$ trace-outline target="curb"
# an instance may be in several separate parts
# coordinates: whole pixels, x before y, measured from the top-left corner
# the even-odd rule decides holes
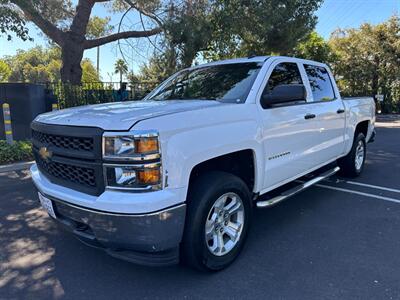
[[[10,172],[13,171],[17,171],[27,169],[32,165],[34,164],[34,161],[29,161],[31,162],[22,162],[10,164],[0,166],[0,173]]]

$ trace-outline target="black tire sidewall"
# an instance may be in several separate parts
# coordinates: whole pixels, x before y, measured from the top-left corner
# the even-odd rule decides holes
[[[367,153],[367,146],[365,137],[363,133],[360,132],[355,135],[353,142],[352,147],[349,153],[344,157],[338,160],[338,164],[341,168],[340,173],[342,176],[347,177],[354,178],[359,176],[362,172],[363,171]],[[361,168],[357,170],[355,166],[356,149],[358,144],[360,140],[363,142],[364,146],[364,157],[363,162]]]
[[[363,171],[366,158],[366,142],[365,137],[363,133],[359,133],[354,141],[352,151],[352,157],[353,171],[356,176],[360,175],[362,172]],[[357,169],[355,165],[356,153],[357,146],[360,140],[361,141],[362,141],[364,148],[364,155],[362,164],[360,169]]]
[[[246,239],[251,220],[251,198],[247,187],[243,181],[237,177],[231,174],[222,172],[213,172],[208,174],[195,183],[195,187],[191,192],[192,196],[188,203],[188,211],[184,237],[184,243],[190,243],[186,250],[193,251],[190,264],[202,270],[217,271],[226,267],[234,261],[242,249]],[[206,245],[205,234],[205,225],[208,214],[216,200],[224,194],[231,192],[236,193],[242,200],[244,208],[244,223],[240,239],[233,249],[225,255],[221,256],[216,256],[211,253]]]

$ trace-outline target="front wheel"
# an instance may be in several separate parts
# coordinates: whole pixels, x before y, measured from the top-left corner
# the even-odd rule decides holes
[[[216,271],[223,269],[233,262],[240,252],[244,244],[247,234],[251,218],[251,198],[250,193],[245,183],[239,178],[231,174],[223,172],[209,172],[197,179],[193,184],[189,192],[187,207],[187,212],[186,223],[182,247],[182,254],[185,262],[191,266],[201,270]]]
[[[338,160],[338,164],[341,169],[341,175],[347,177],[351,177],[353,178],[359,176],[362,172],[364,165],[366,157],[366,141],[365,137],[363,133],[358,133],[355,138],[353,143],[352,148],[348,155]]]

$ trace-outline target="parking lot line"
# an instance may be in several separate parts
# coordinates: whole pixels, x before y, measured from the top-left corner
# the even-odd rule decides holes
[[[328,189],[355,194],[365,196],[367,197],[379,199],[396,203],[400,204],[400,200],[398,199],[387,197],[381,196],[363,192],[347,189],[320,184],[315,184],[315,186]]]
[[[400,190],[398,189],[389,188],[385,187],[379,186],[368,184],[358,182],[350,181],[343,181],[349,184],[361,186],[368,187],[376,189],[378,189],[392,192],[399,193],[400,193]]]

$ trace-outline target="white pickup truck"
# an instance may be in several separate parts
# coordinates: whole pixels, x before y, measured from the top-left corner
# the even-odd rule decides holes
[[[252,209],[256,207],[268,207],[339,171],[345,176],[357,176],[362,172],[366,155],[366,144],[374,139],[375,106],[372,98],[342,99],[330,70],[326,65],[312,61],[286,57],[252,57],[215,62],[186,69],[172,76],[141,101],[103,104],[73,108],[39,115],[32,124],[32,137],[36,162],[31,169],[32,178],[39,192],[40,201],[51,217],[63,225],[85,243],[103,249],[112,256],[145,265],[166,265],[177,263],[180,258],[189,265],[204,270],[219,270],[229,265],[239,254],[249,230]]]

